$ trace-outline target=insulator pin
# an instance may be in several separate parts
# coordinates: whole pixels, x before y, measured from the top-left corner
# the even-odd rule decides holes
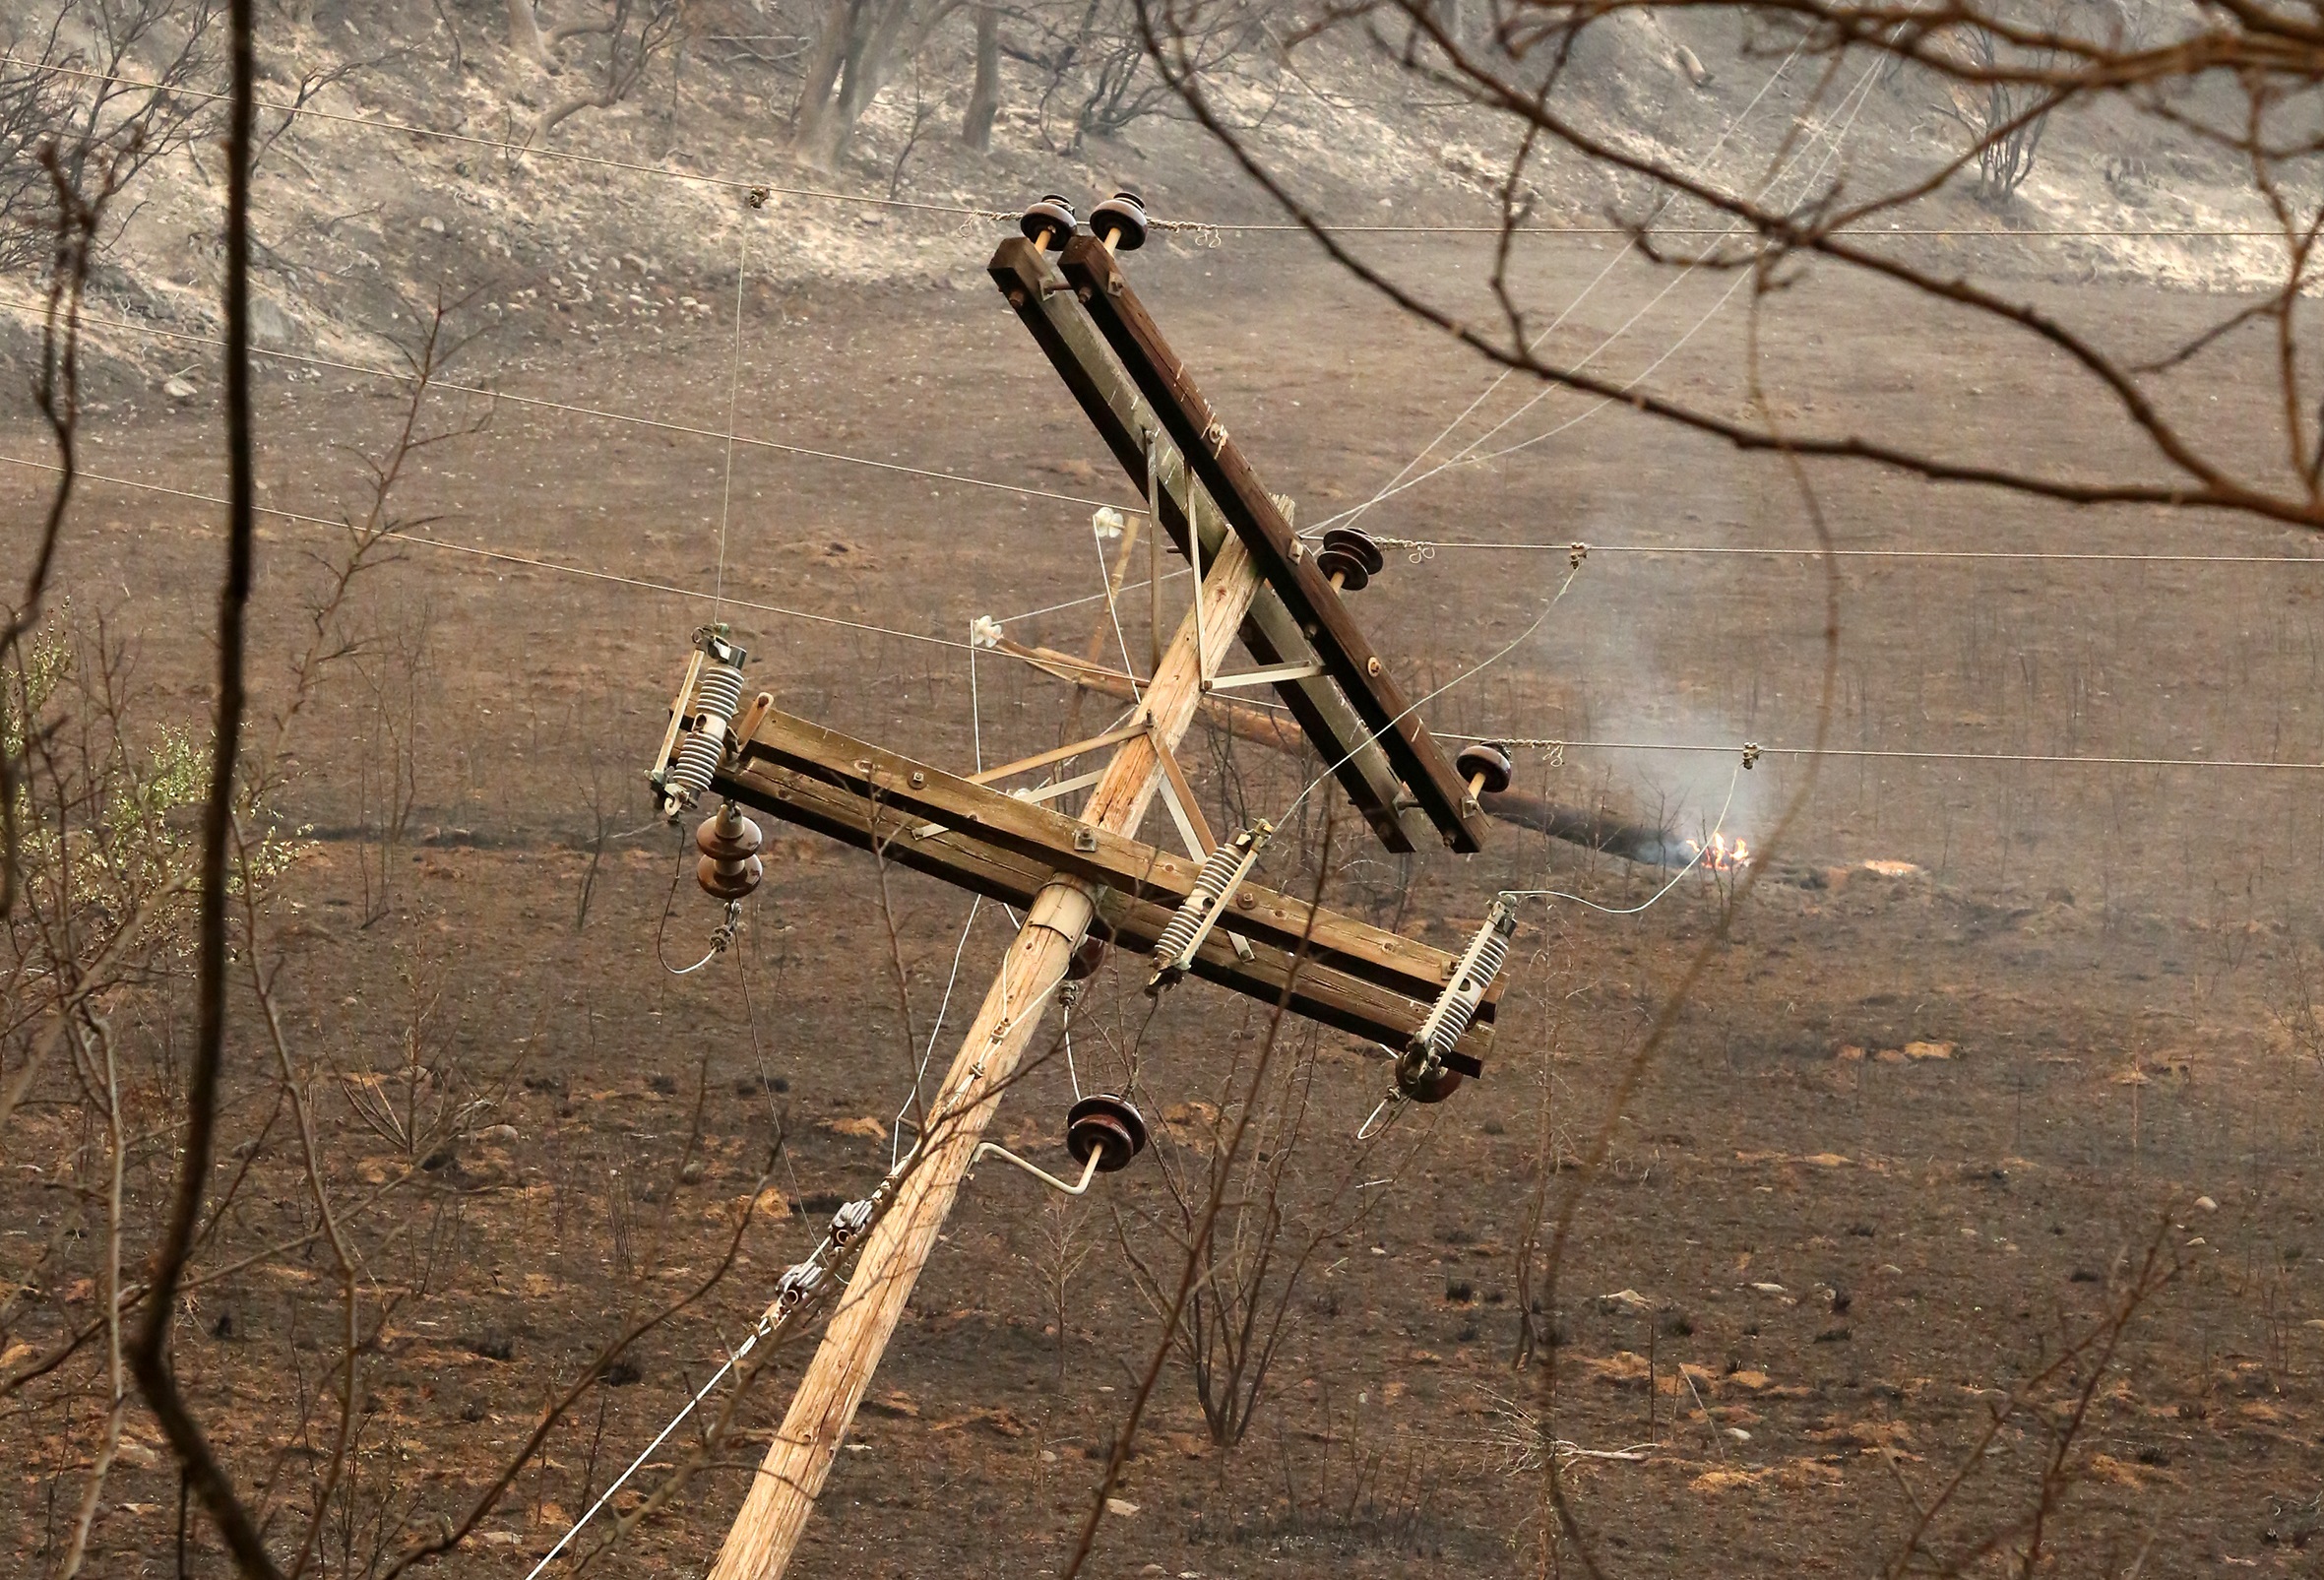
[[[1155,970],[1145,990],[1151,997],[1183,977],[1239,887],[1255,865],[1260,851],[1274,831],[1273,825],[1262,819],[1213,851],[1198,873],[1190,893],[1162,930],[1155,945]]]

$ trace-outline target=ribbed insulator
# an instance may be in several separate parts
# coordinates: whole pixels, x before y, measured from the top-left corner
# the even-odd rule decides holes
[[[688,712],[695,720],[695,727],[681,736],[664,783],[665,805],[672,815],[692,804],[707,788],[723,757],[731,722],[739,709],[744,680],[741,668],[715,660],[704,663]]]
[[[1453,978],[1413,1039],[1412,1050],[1429,1060],[1439,1060],[1456,1046],[1470,1026],[1507,955],[1515,928],[1515,913],[1502,901],[1496,900],[1478,932],[1457,964]]]
[[[1166,968],[1181,955],[1227,887],[1245,853],[1231,843],[1216,848],[1198,873],[1191,892],[1160,935],[1155,950],[1157,966]]]

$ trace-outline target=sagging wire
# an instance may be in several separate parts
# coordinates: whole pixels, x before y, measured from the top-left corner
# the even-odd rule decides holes
[[[926,1071],[942,1030],[968,943],[980,909],[982,896],[972,896],[972,908],[963,929],[930,1034],[915,1067],[911,1095],[898,1111],[891,1127],[891,1169],[899,1164],[903,1127],[907,1116],[916,1109],[924,1110],[923,1084]]]
[[[778,1284],[778,1294],[742,1342],[669,1422],[528,1573],[526,1580],[535,1580],[604,1507],[720,1382],[760,1345],[786,1329],[800,1313],[829,1294],[837,1282],[836,1274],[885,1214],[904,1178],[921,1154],[918,1146],[891,1169],[867,1198],[846,1203],[836,1213],[810,1256],[785,1270]]]
[[[1664,350],[1627,382],[1625,389],[1634,389],[1687,345],[1752,279],[1751,273],[1738,271],[1726,291],[1689,327]],[[1479,454],[1473,444],[1465,456],[1480,465],[1503,458],[1562,434],[1615,402],[1612,397],[1601,397],[1598,402],[1548,430]],[[1870,96],[1870,88],[1876,65],[1842,98],[1844,106],[1851,97],[1855,101],[1809,181],[1809,186],[1821,180]],[[1659,301],[1700,264],[1690,262],[1655,301]],[[1738,222],[1727,234],[1734,234],[1742,228]],[[1479,445],[1490,433],[1478,437]],[[1545,398],[1546,389],[1535,399]]]
[[[1560,435],[1615,402],[1606,396],[1554,427],[1499,449],[1478,453],[1479,447],[1562,387],[1551,383],[1452,456],[1414,476],[1390,483],[1370,499],[1302,530],[1302,537],[1316,535],[1386,499],[1408,491],[1464,463],[1485,464]],[[1844,106],[1854,99],[1846,121],[1830,139],[1820,162],[1804,184],[1810,188],[1824,176],[1870,95],[1869,87],[1878,67],[1876,62],[1841,99]],[[1574,365],[1586,368],[1702,266],[1701,258],[1686,263],[1662,289]],[[1750,276],[1743,272],[1698,320],[1624,386],[1633,389],[1680,349],[1728,303]],[[1787,157],[1752,197],[1763,198],[1794,160],[1807,153],[1805,145]],[[1733,221],[1716,238],[1724,241],[1743,231],[1742,221]],[[1528,347],[1528,355],[1548,335],[1546,330]]]
[[[1484,390],[1371,497],[1300,533],[1302,537],[1314,537],[1328,527],[1353,522],[1378,504],[1400,491],[1407,477],[1513,376],[1516,370],[1504,367]],[[1745,105],[1736,112],[1700,161],[1705,170],[1792,64],[1808,41],[1804,33]],[[1639,231],[1632,231],[1603,267],[1527,346],[1529,355],[1554,334],[1638,244]],[[1541,400],[1546,392],[1539,393],[1470,443],[1445,465],[1457,464]],[[1590,353],[1594,357],[1622,335],[1669,291],[1667,287]],[[1674,199],[1675,193],[1666,192],[1646,222],[1650,223]]]
[[[712,621],[717,622],[722,610],[722,589],[726,563],[728,527],[730,522],[736,420],[737,415],[749,233],[747,217],[737,231],[737,276],[729,368],[729,397],[725,426],[722,494],[717,548],[717,564],[714,583]],[[766,200],[755,188],[746,199],[752,212],[762,208]]]
[[[726,902],[723,921],[712,932],[710,950],[693,965],[681,968],[671,967],[663,950],[666,926],[674,905],[674,897],[685,872],[685,842],[681,838],[670,887],[656,929],[655,949],[657,961],[666,974],[673,977],[690,976],[706,968],[733,945],[740,931],[741,901],[737,899]]]
[[[976,1090],[983,1078],[981,1058],[929,1120],[911,1150],[894,1164],[869,1195],[837,1208],[821,1239],[807,1257],[787,1267],[778,1280],[777,1295],[743,1342],[681,1410],[529,1572],[525,1580],[535,1580],[691,1414],[726,1374],[762,1343],[774,1338],[842,1285],[842,1271],[891,1208],[902,1185],[943,1124],[982,1099]],[[1026,1004],[1022,1013],[1034,1013],[1064,979],[1062,972]],[[995,1036],[1022,1016],[1006,1016],[994,1029]]]
[[[1660,901],[1700,864],[1715,848],[1713,843],[1723,833],[1741,772],[1749,768],[1758,754],[1754,749],[1743,753],[1731,774],[1725,800],[1706,841],[1696,846],[1691,859],[1641,905],[1625,908],[1610,908],[1566,891],[1545,888],[1500,891],[1499,899],[1512,902],[1535,897],[1562,899],[1607,916],[1633,916],[1641,914]]]
[[[1109,567],[1105,560],[1104,543],[1110,527],[1111,536],[1118,537],[1125,534],[1125,518],[1121,512],[1110,507],[1103,507],[1092,514],[1093,541],[1099,560],[1106,610],[1122,655],[1124,671],[1128,677],[1134,703],[1142,701],[1143,695],[1118,615],[1117,581],[1120,572],[1127,568],[1126,551],[1120,567]]]
[[[1450,1057],[1502,966],[1517,925],[1517,907],[1528,898],[1560,898],[1609,916],[1636,916],[1664,898],[1718,847],[1742,773],[1754,766],[1759,753],[1749,748],[1737,760],[1718,815],[1706,841],[1696,845],[1691,859],[1641,905],[1625,908],[1608,907],[1556,888],[1499,890],[1480,929],[1454,967],[1445,991],[1403,1055],[1383,1048],[1395,1060],[1396,1072],[1388,1089],[1356,1131],[1355,1141],[1365,1143],[1389,1130],[1410,1103],[1433,1101],[1423,1089]]]
[[[1421,707],[1496,664],[1536,634],[1575,581],[1585,561],[1587,553],[1577,544],[1571,556],[1568,574],[1526,628],[1490,656],[1413,702],[1378,728],[1365,733],[1342,758],[1329,764],[1321,774],[1307,784],[1274,821],[1277,827],[1288,826],[1291,815],[1317,788],[1332,779],[1343,765]]]
[[[995,623],[1002,626],[1018,623],[1043,615],[1079,607],[1099,601],[1107,595],[1100,594],[1080,597],[997,619]],[[1159,580],[1165,583],[1187,576],[1189,572],[1184,566],[1164,573]],[[1127,583],[1118,591],[1125,592],[1148,586],[1152,579],[1143,579],[1133,583]],[[1125,514],[1147,514],[1143,511],[1124,511]]]

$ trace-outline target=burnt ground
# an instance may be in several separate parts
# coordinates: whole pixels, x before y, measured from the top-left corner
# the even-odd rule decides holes
[[[2315,1206],[2320,1069],[2309,1003],[2319,823],[2307,775],[2259,771],[1834,758],[1635,1091],[1621,1105],[1553,1292],[1531,1245],[1568,1191],[1649,1024],[1734,895],[1700,875],[1631,917],[1536,905],[1516,960],[1490,1078],[1356,1148],[1380,1076],[1336,1036],[1284,1047],[1310,1098],[1283,1195],[1294,1236],[1315,1234],[1252,1427],[1231,1453],[1212,1444],[1183,1365],[1166,1371],[1099,1551],[1103,1574],[1515,1573],[1542,1562],[1543,1478],[1522,1462],[1534,1420],[1585,1450],[1566,1482],[1602,1573],[1864,1571],[1889,1563],[1961,1466],[1926,1545],[1951,1559],[1997,1532],[2022,1545],[2060,1430],[2074,1422],[2041,1539],[2057,1573],[2312,1571],[2324,1456]],[[954,961],[966,902],[865,858],[782,832],[736,956],[683,980],[655,964],[675,853],[636,787],[703,600],[414,546],[363,590],[366,647],[298,730],[288,815],[315,843],[287,879],[274,936],[297,1052],[322,1072],[384,1070],[422,1047],[440,1100],[490,1098],[461,1144],[401,1151],[322,1081],[344,1198],[404,1179],[362,1217],[374,1347],[343,1566],[465,1502],[623,1319],[710,1271],[779,1127],[778,1216],[751,1229],[732,1278],[637,1347],[442,1572],[520,1575],[745,1329],[819,1213],[871,1182]],[[1069,1210],[993,1165],[967,1191],[818,1511],[799,1575],[1056,1572],[1158,1329],[1130,1258],[1172,1268],[1170,1193],[1261,1041],[1257,1018],[1194,983],[1151,1020],[1125,966],[1077,1014],[1076,1072],[1052,1055],[1008,1099],[1001,1130],[1051,1161],[1072,1081],[1135,1084],[1164,1133],[1145,1162]],[[1815,727],[1823,586],[1812,559],[1613,552],[1617,545],[1810,546],[1798,490],[1785,471],[1607,411],[1520,455],[1440,477],[1369,518],[1387,534],[1595,545],[1540,632],[1433,709],[1443,729],[1628,742],[1804,745]],[[1926,751],[2321,761],[2316,571],[2311,565],[1868,559],[1844,562],[1836,745]],[[1083,598],[1099,584],[1086,507],[740,448],[722,581],[758,679],[796,711],[947,764],[1056,740],[1063,698],[1006,662],[963,650],[776,616],[765,603],[959,641],[972,619]],[[1127,497],[1017,324],[978,290],[780,292],[748,300],[738,431],[1103,500]],[[1139,284],[1255,460],[1312,522],[1390,476],[1483,382],[1479,369],[1282,241],[1144,257]],[[481,435],[428,452],[396,506],[433,537],[691,589],[718,578],[719,444],[501,405]],[[1836,282],[1770,309],[1779,400],[1801,420],[1942,434],[1962,451],[2106,467],[2131,450],[2057,361]],[[289,1253],[197,1290],[176,1353],[238,1474],[294,1509],[327,1442],[332,1296],[314,1259]],[[66,570],[77,609],[129,636],[143,708],[192,718],[205,692],[214,511],[92,483]],[[730,361],[727,338],[641,290],[644,307],[511,311],[459,364],[479,381],[716,430]],[[2090,513],[1839,470],[1815,474],[1817,502],[1844,546],[2305,556],[2306,543],[2241,523]],[[1420,690],[1524,632],[1568,567],[1566,557],[1394,556],[1359,612]],[[1453,945],[1500,884],[1569,887],[1612,908],[1646,901],[1658,875],[1510,831],[1482,857],[1399,864],[1333,847],[1342,903]],[[1524,783],[1768,841],[1803,761],[1574,749],[1522,754]],[[329,517],[360,502],[349,447],[380,444],[400,400],[336,373],[262,386],[268,503]],[[740,1443],[600,1566],[626,1575],[706,1569],[803,1352],[787,1352],[742,1409]],[[93,470],[214,491],[211,416],[123,390],[94,421]],[[68,1515],[88,1406],[20,1413],[0,1538],[29,1566]],[[51,1101],[9,1143],[8,1244],[57,1243],[79,1220],[81,1114]],[[136,1418],[92,1570],[168,1573],[177,1483]],[[2157,346],[2231,303],[2032,279],[2029,294]],[[329,535],[281,521],[267,529],[260,669],[278,678]],[[208,1266],[297,1232],[306,1210],[288,1161],[263,1149]],[[1657,376],[1706,400],[1740,401],[1741,301],[1694,334]],[[1221,818],[1287,802],[1290,765],[1214,743],[1198,752]],[[14,1339],[42,1345],[88,1312],[87,1252],[68,1246]],[[2237,346],[2184,373],[2177,399],[2234,436],[2249,384]],[[2149,1251],[2172,1272],[2095,1367],[2043,1370],[2125,1299]],[[1727,289],[1694,278],[1607,355],[1643,366]],[[1664,280],[1620,269],[1560,331],[1585,345],[1619,326]],[[246,1020],[226,1142],[255,1135],[273,1093]],[[955,1029],[1004,936],[988,908],[962,955]],[[670,911],[665,953],[691,959],[715,917],[688,885]],[[1546,290],[1603,263],[1570,240],[1529,262]],[[1087,603],[1011,629],[1067,648],[1091,639]],[[1399,242],[1451,290],[1480,262]],[[1509,1366],[1529,1302],[1549,1345],[1531,1370]],[[149,1137],[132,1186],[157,1200],[171,1154]],[[1525,436],[1581,411],[1555,396],[1509,429]],[[198,1519],[191,1573],[224,1572]],[[1145,643],[1143,592],[1125,599],[1127,642]],[[900,1010],[886,916],[911,985]]]

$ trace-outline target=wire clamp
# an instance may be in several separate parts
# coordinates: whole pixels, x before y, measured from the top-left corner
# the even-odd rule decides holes
[[[1588,543],[1578,540],[1569,544],[1569,569],[1578,570],[1586,559],[1588,551]]]
[[[775,1304],[777,1311],[785,1317],[816,1295],[825,1283],[826,1270],[819,1261],[813,1259],[790,1265],[778,1281]]]
[[[973,647],[996,650],[1004,634],[1001,622],[990,615],[979,615],[973,621],[971,629],[971,643]]]
[[[748,206],[754,210],[764,210],[771,200],[772,194],[771,188],[761,185],[751,187],[747,194]]]
[[[869,1225],[876,1205],[872,1199],[866,1198],[846,1203],[835,1214],[829,1226],[828,1236],[836,1249],[844,1249],[853,1242]]]
[[[1741,767],[1747,771],[1754,768],[1761,755],[1762,748],[1757,742],[1745,741],[1742,750]]]
[[[724,921],[710,935],[713,955],[722,954],[731,947],[738,935],[741,912],[741,901],[737,899],[726,903]]]

